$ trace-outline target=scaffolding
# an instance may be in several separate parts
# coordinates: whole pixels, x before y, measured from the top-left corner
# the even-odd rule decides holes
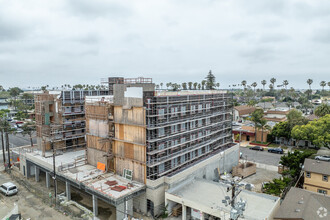
[[[183,92],[165,92],[155,93],[155,96],[147,98],[145,103],[146,109],[147,137],[147,178],[153,180],[165,175],[171,175],[181,169],[183,169],[196,162],[201,160],[217,151],[225,150],[231,143],[231,113],[230,97],[226,92],[220,91],[185,91]]]
[[[51,146],[50,142],[53,142],[54,148],[64,150],[70,148],[85,147],[86,145],[85,137],[86,131],[85,108],[85,97],[89,95],[98,96],[103,96],[108,95],[109,91],[107,90],[71,90],[69,91],[61,91],[59,95],[52,95],[48,93],[38,94],[35,97],[35,106],[37,130],[38,144],[39,148],[43,152],[51,150]]]
[[[114,158],[112,146],[115,132],[114,120],[114,115],[113,96],[90,96],[85,98],[86,122],[86,131],[87,149],[87,153],[88,163],[95,164],[100,161],[105,162],[107,172],[108,170],[114,170]]]

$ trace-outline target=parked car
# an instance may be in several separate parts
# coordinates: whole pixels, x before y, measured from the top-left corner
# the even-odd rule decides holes
[[[317,160],[326,161],[330,161],[330,156],[329,156],[323,155],[325,156],[316,156],[315,159]]]
[[[2,184],[0,187],[0,191],[6,195],[6,196],[10,196],[18,193],[18,189],[16,185],[10,182],[9,182]]]
[[[283,154],[284,153],[283,149],[279,148],[272,148],[268,149],[268,152],[273,153]]]
[[[260,146],[255,146],[248,149],[251,149],[249,150],[263,151],[264,151],[264,148]]]

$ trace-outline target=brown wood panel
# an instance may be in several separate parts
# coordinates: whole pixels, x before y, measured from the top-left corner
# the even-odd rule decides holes
[[[124,149],[125,154],[125,158],[134,159],[134,151],[133,146],[134,148],[133,144],[128,143],[124,143],[124,147],[125,151]]]

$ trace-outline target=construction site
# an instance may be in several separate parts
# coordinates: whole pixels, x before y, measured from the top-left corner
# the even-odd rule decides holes
[[[188,178],[202,178],[208,180],[213,180],[217,178],[219,169],[223,173],[228,172],[238,164],[239,154],[238,145],[233,144],[231,138],[231,114],[230,98],[226,91],[217,90],[187,91],[156,91],[151,78],[142,78],[127,79],[120,77],[110,77],[106,80],[102,80],[109,88],[105,91],[63,91],[57,95],[46,93],[36,95],[35,100],[38,145],[36,149],[26,149],[20,153],[21,161],[21,172],[27,177],[33,177],[37,180],[41,171],[46,174],[46,185],[50,186],[50,176],[54,175],[54,169],[59,180],[66,183],[66,197],[70,200],[70,186],[92,195],[94,216],[98,216],[97,199],[101,200],[116,208],[115,219],[123,219],[127,215],[132,217],[134,212],[145,215],[158,216],[164,211],[165,203],[165,192],[170,188],[179,186]]]

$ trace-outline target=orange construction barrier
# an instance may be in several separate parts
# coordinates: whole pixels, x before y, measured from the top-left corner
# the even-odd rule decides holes
[[[105,171],[105,164],[103,163],[97,162],[97,169],[104,171]]]

